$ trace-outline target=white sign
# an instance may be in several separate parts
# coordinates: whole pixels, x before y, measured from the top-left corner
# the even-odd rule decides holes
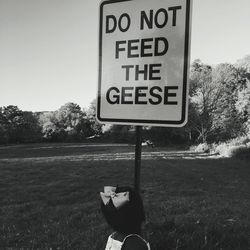
[[[191,0],[104,0],[100,5],[99,72],[99,83],[97,109],[97,119],[102,123],[130,124],[134,125],[167,126],[177,127],[185,125],[187,118],[187,104],[189,57],[189,47],[191,19]]]

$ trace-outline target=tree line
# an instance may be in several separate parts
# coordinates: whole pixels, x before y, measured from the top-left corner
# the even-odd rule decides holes
[[[24,143],[48,141],[49,142],[78,142],[84,140],[90,136],[100,134],[102,133],[101,125],[95,121],[95,107],[93,102],[88,110],[81,109],[79,105],[74,103],[69,102],[62,106],[57,111],[39,112],[29,112],[20,110],[17,106],[11,105],[4,107],[0,107],[0,143],[4,144],[13,143]]]
[[[189,109],[188,122],[184,127],[180,128],[143,127],[143,138],[151,140],[157,144],[190,144],[204,142],[214,142],[223,141],[241,136],[245,136],[250,134],[250,54],[234,64],[224,63],[213,66],[206,64],[199,60],[195,60],[191,65],[190,74]],[[55,111],[41,112],[34,112],[22,111],[16,106],[12,105],[0,107],[0,144],[43,142],[83,142],[87,140],[91,140],[133,143],[135,130],[133,126],[114,125],[106,126],[100,124],[95,120],[96,108],[95,101],[93,101],[88,109],[81,108],[79,105],[71,102],[65,104]]]

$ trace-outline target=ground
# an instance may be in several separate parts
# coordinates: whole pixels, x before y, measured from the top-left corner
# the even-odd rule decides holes
[[[134,146],[121,144],[31,144],[0,147],[0,249],[76,249],[97,250],[104,249],[106,239],[111,230],[106,224],[101,214],[99,206],[100,202],[99,193],[105,185],[133,185],[134,171]],[[141,177],[141,190],[147,217],[143,230],[145,238],[150,241],[153,250],[184,249],[234,249],[238,250],[250,249],[250,217],[249,213],[250,201],[250,170],[249,163],[240,159],[218,158],[217,156],[167,148],[155,148],[143,147]]]

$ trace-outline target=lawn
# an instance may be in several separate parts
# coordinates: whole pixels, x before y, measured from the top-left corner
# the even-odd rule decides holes
[[[105,185],[132,185],[134,172],[134,147],[129,145],[77,144],[32,144],[4,147],[0,147],[0,249],[65,249],[104,250],[107,237],[111,231],[102,217],[99,206],[100,202],[99,193]],[[144,235],[150,242],[153,250],[183,249],[195,250],[202,249],[245,250],[250,249],[250,171],[249,162],[238,159],[217,158],[202,154],[196,154],[186,151],[177,151],[166,148],[143,148],[141,180],[141,192],[143,197],[147,218],[144,227]]]

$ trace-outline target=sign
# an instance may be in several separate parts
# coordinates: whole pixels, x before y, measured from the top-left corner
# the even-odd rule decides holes
[[[191,0],[104,0],[100,5],[99,54],[99,80],[97,110],[97,119],[102,123],[129,124],[134,125],[167,126],[177,127],[185,125],[187,118],[187,105],[189,57],[190,36]]]

